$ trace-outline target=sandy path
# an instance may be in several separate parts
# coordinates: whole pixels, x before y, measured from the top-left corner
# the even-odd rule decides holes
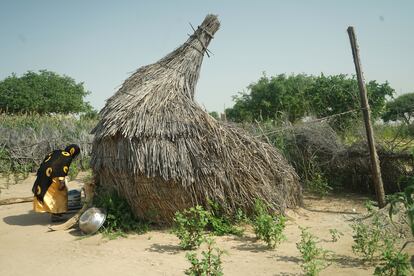
[[[133,235],[115,240],[107,240],[98,235],[82,239],[78,230],[62,232],[48,232],[49,218],[48,214],[38,214],[31,211],[32,203],[17,204],[0,206],[0,275],[62,275],[100,275],[184,275],[183,271],[189,266],[184,251],[179,250],[177,238],[166,231],[151,231],[143,235]],[[268,250],[263,243],[254,241],[254,236],[251,231],[247,231],[246,237],[240,238],[229,236],[216,238],[217,246],[229,253],[224,258],[224,275],[301,275],[299,253],[296,248],[296,244],[300,239],[300,232],[297,225],[310,227],[312,233],[321,239],[320,245],[335,252],[335,263],[321,273],[321,275],[372,275],[373,268],[362,265],[361,261],[351,252],[352,232],[346,220],[353,211],[359,212],[363,210],[363,198],[353,197],[332,197],[322,200],[316,200],[308,197],[305,202],[307,207],[288,212],[290,219],[285,232],[288,239],[275,250]],[[1,193],[0,198],[29,195],[33,179],[28,179],[19,184],[10,186],[8,190]],[[330,242],[329,228],[335,228],[346,234],[336,243]],[[79,182],[72,182],[71,187],[79,186]],[[412,247],[409,253],[414,254]]]

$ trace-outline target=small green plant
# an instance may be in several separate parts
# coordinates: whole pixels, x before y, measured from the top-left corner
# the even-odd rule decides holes
[[[120,237],[125,237],[127,233],[131,232],[138,233],[143,233],[147,232],[149,227],[147,223],[139,220],[135,218],[130,207],[124,198],[122,198],[116,193],[105,193],[99,194],[94,198],[94,204],[98,207],[105,209],[107,213],[107,216],[104,224],[100,231],[102,232],[104,236],[110,239],[114,239]]]
[[[234,221],[236,224],[240,224],[247,223],[247,224],[252,223],[246,214],[242,209],[238,208],[234,216]]]
[[[389,214],[390,218],[398,212],[398,203],[399,203],[403,204],[406,210],[406,215],[408,219],[408,223],[410,227],[413,236],[414,238],[414,181],[414,176],[409,179],[408,185],[404,190],[404,192],[397,193],[389,196],[387,197],[388,201],[390,204]]]
[[[377,208],[377,203],[371,200],[368,200],[364,202],[364,207],[368,210],[366,211],[370,214],[368,215],[374,215],[376,211],[375,210],[376,206]]]
[[[281,242],[287,239],[283,233],[285,227],[286,219],[283,215],[275,216],[268,213],[267,206],[261,201],[256,199],[255,206],[255,216],[253,221],[253,225],[255,233],[257,238],[265,241],[270,248],[274,248]]]
[[[191,264],[191,267],[184,271],[186,275],[197,276],[223,276],[222,262],[221,258],[224,253],[224,251],[216,247],[213,247],[215,243],[213,239],[207,237],[206,241],[207,245],[207,251],[201,251],[202,259],[197,258],[197,254],[194,252],[186,254],[186,257]]]
[[[198,206],[187,209],[182,212],[178,212],[175,214],[174,221],[173,233],[177,235],[180,240],[180,244],[181,248],[186,250],[195,248],[199,247],[203,240],[204,230],[208,222],[209,213],[201,206],[197,205]]]
[[[301,266],[306,276],[314,276],[318,275],[320,271],[321,271],[330,265],[326,260],[327,254],[330,252],[316,245],[317,241],[316,237],[309,232],[307,228],[300,227],[301,231],[301,241],[296,244],[297,248],[300,252],[303,260]]]
[[[351,225],[354,233],[353,234],[354,244],[352,245],[352,249],[354,253],[362,255],[363,259],[366,261],[372,261],[380,251],[383,247],[384,236],[385,234],[383,231],[383,225],[380,221],[378,214],[374,213],[373,215],[373,219],[371,224],[364,224],[363,222],[359,221]]]
[[[318,195],[322,197],[328,195],[328,194],[332,189],[333,188],[329,186],[328,182],[324,176],[320,173],[314,173],[311,179],[310,179],[306,181],[306,186],[309,190],[309,191]]]
[[[394,241],[389,239],[386,242],[385,250],[384,250],[380,259],[380,264],[375,268],[374,275],[379,276],[405,276],[412,275],[411,264],[409,260],[408,254],[404,253],[400,251],[396,250]]]
[[[75,179],[79,173],[80,169],[78,163],[77,161],[76,163],[76,159],[74,163],[73,161],[71,165],[70,165],[68,173],[69,181],[71,181]]]
[[[329,229],[330,235],[331,233],[331,238],[332,242],[337,242],[341,236],[345,235],[344,234],[336,229]]]
[[[219,204],[210,200],[208,201],[210,209],[207,214],[208,220],[207,229],[211,231],[216,235],[220,236],[228,234],[239,236],[243,235],[243,229],[235,226],[235,220],[226,215]]]

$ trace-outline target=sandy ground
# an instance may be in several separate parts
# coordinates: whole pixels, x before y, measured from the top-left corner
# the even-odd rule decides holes
[[[50,216],[31,212],[32,206],[31,202],[0,206],[0,275],[89,275],[184,275],[183,271],[189,266],[185,256],[186,252],[179,249],[178,239],[167,231],[151,231],[142,235],[132,235],[114,240],[106,240],[100,234],[85,238],[75,228],[69,231],[49,232]],[[255,241],[254,234],[249,230],[243,238],[228,236],[216,238],[217,246],[228,252],[223,258],[224,275],[302,275],[300,265],[299,253],[295,245],[300,239],[300,231],[298,226],[309,227],[311,232],[322,241],[318,245],[335,252],[332,265],[323,271],[320,275],[372,275],[373,268],[364,264],[352,252],[352,231],[347,220],[354,214],[362,212],[365,198],[349,195],[327,197],[321,200],[306,196],[305,207],[288,212],[289,218],[285,232],[288,239],[275,250],[269,250],[263,243]],[[32,176],[18,184],[9,186],[0,193],[0,199],[4,198],[29,196],[34,177]],[[336,228],[345,234],[337,243],[330,241],[329,229]],[[79,187],[82,182],[74,181],[69,183],[70,188]],[[414,255],[414,247],[406,249],[410,255]]]

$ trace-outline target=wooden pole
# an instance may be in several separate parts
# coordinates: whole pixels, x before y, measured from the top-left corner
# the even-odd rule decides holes
[[[386,205],[385,196],[381,174],[380,164],[378,156],[375,145],[374,134],[371,122],[370,109],[368,101],[367,92],[363,75],[362,67],[360,61],[359,53],[359,49],[354,29],[351,25],[347,30],[350,40],[353,56],[357,77],[358,81],[361,103],[362,111],[364,119],[368,143],[370,155],[373,180],[376,192],[378,204],[381,209]]]

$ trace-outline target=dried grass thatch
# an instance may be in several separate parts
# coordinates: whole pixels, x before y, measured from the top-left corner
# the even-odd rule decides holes
[[[221,204],[226,212],[233,213],[239,208],[247,212],[251,212],[255,198],[259,198],[269,204],[273,210],[281,212],[288,206],[295,206],[301,201],[301,191],[297,176],[293,169],[273,147],[249,136],[242,130],[220,123],[206,113],[194,100],[194,92],[204,54],[220,24],[216,16],[209,14],[198,28],[183,45],[156,63],[141,67],[127,79],[119,90],[107,102],[101,113],[101,120],[94,130],[95,136],[91,163],[99,185],[117,190],[128,202],[137,216],[159,222],[169,222],[176,211],[198,204],[207,206],[207,198]]]

